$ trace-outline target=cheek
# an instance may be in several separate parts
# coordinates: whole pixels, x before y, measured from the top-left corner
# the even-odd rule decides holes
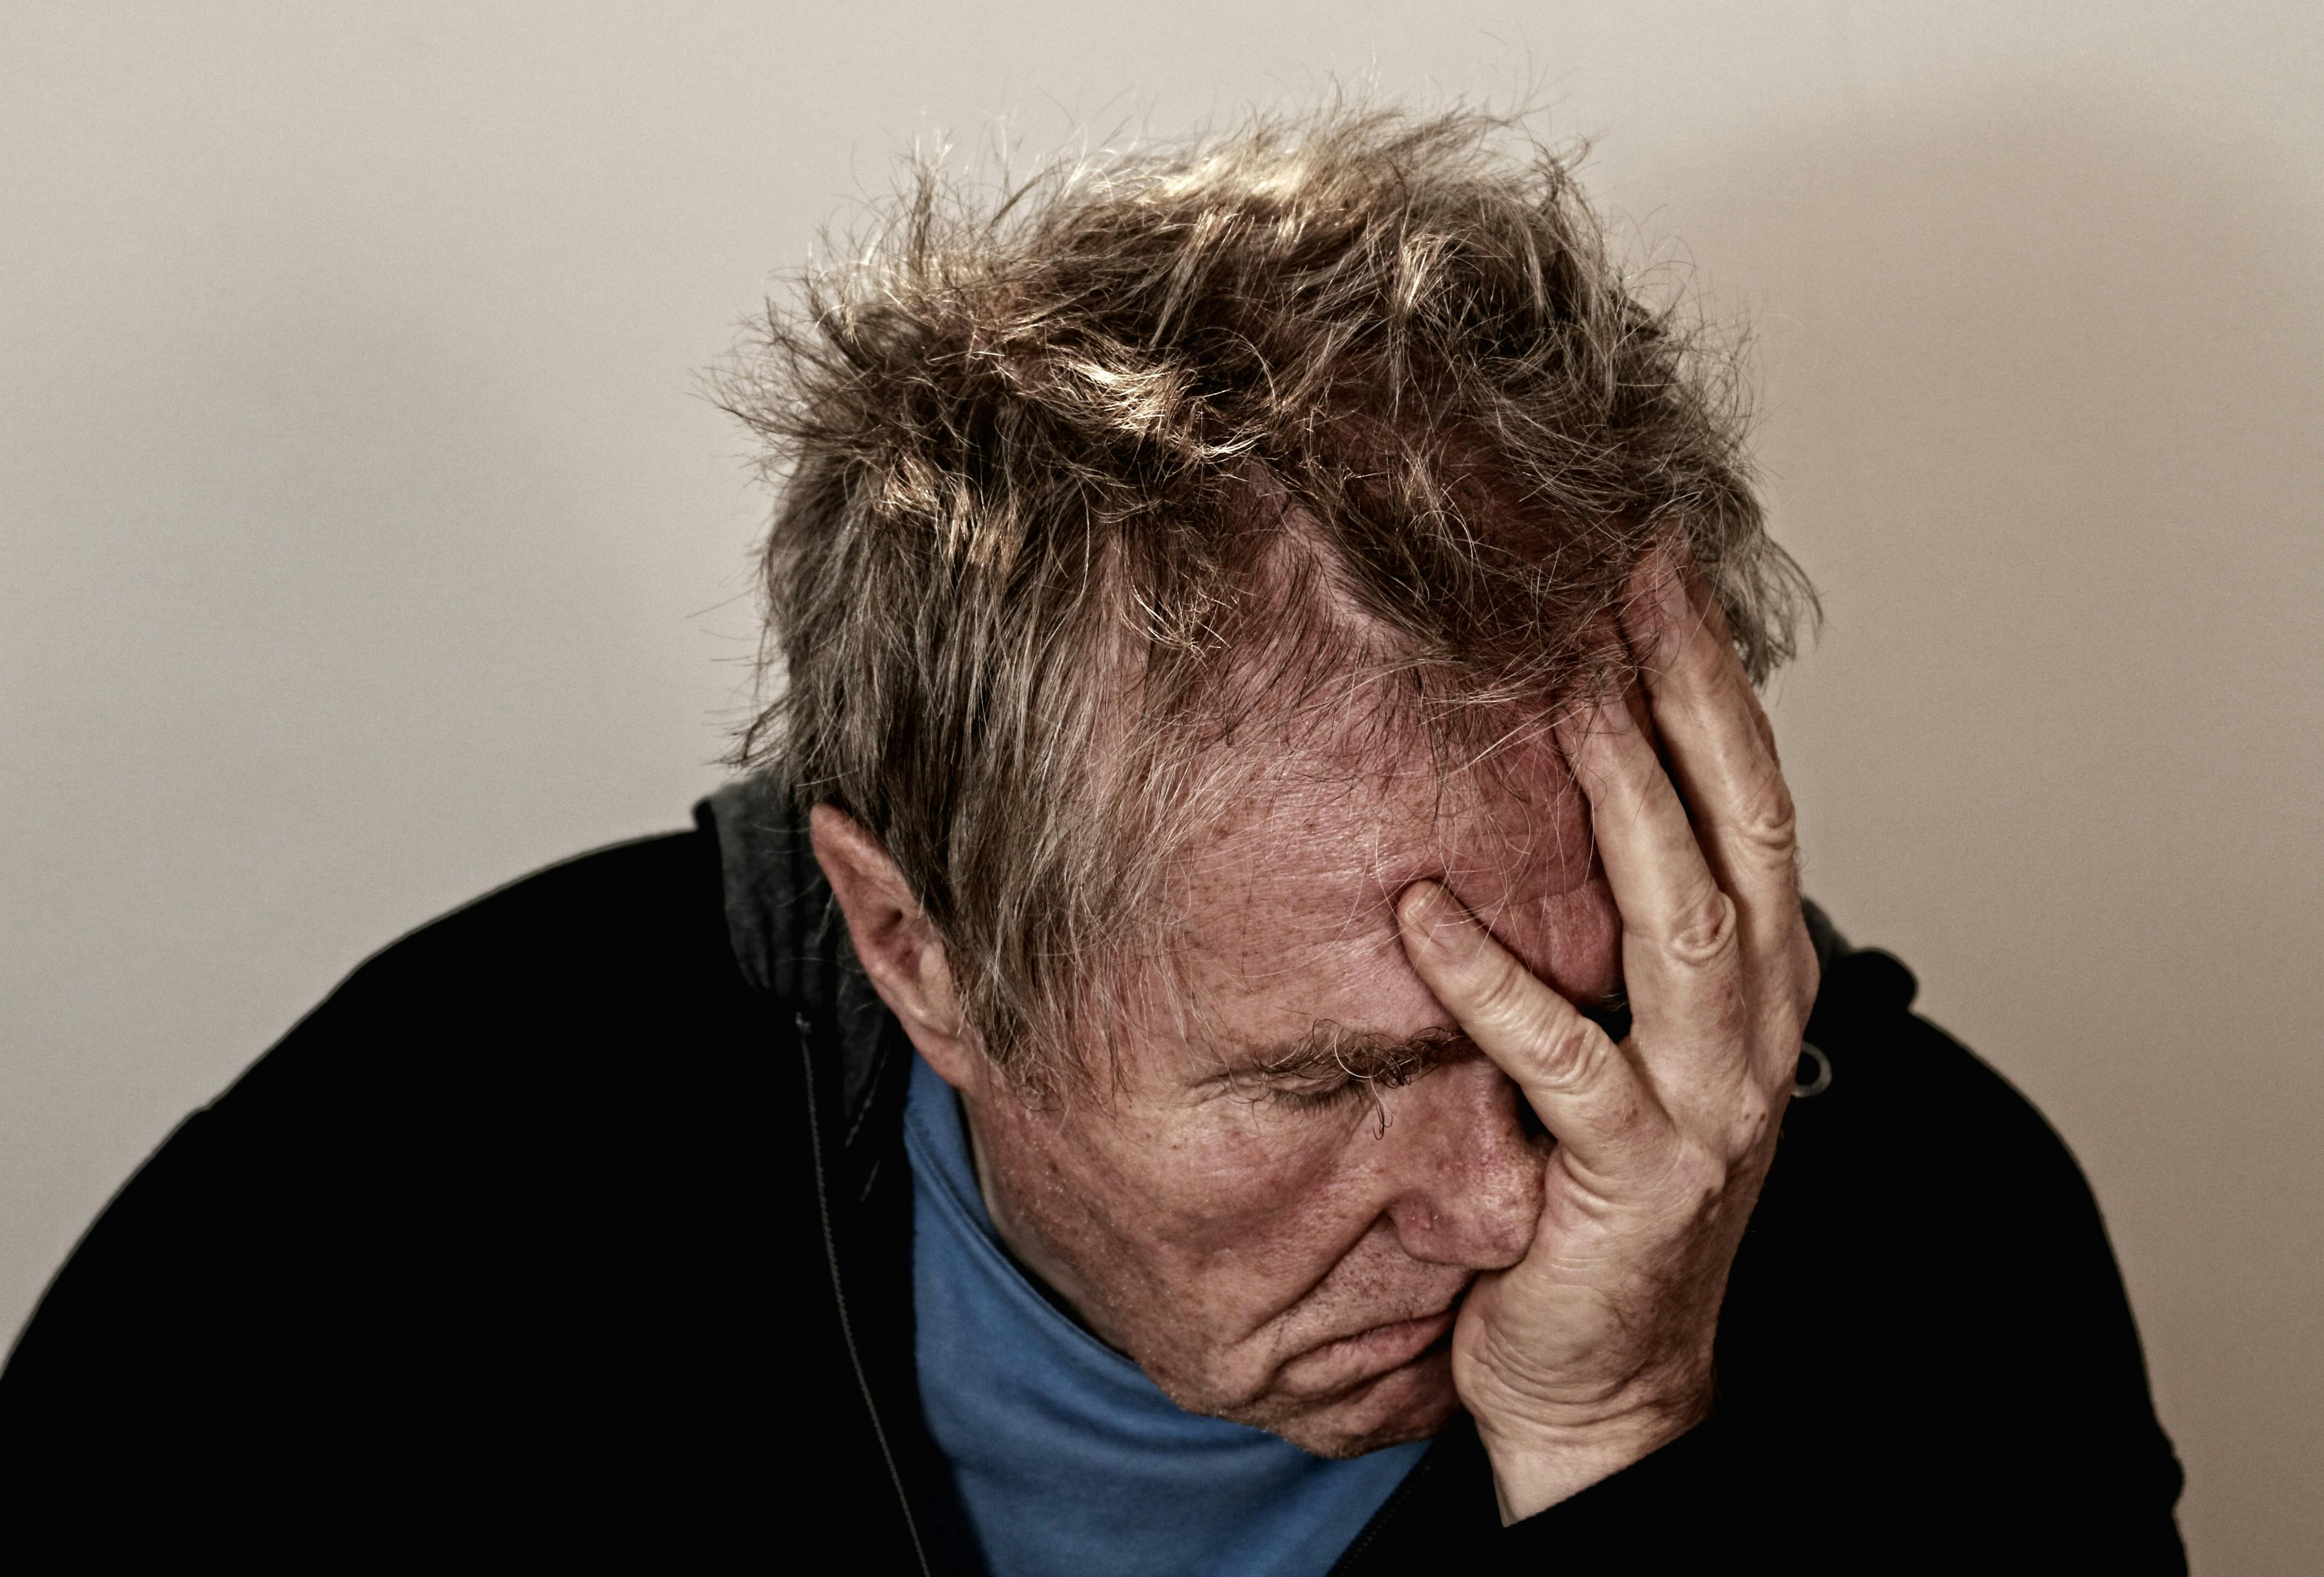
[[[1286,1269],[1336,1252],[1333,1239],[1360,1235],[1364,1223],[1355,1221],[1343,1234],[1340,1216],[1363,1213],[1345,1163],[1346,1136],[1342,1125],[1289,1116],[1256,1102],[1227,1095],[1169,1115],[1142,1133],[1129,1135],[1123,1149],[1111,1157],[1109,1184],[1135,1208],[1141,1235],[1190,1269],[1227,1262],[1252,1268]]]
[[[1370,1123],[1370,1112],[1275,1113],[1245,1107],[1189,1136],[1182,1177],[1190,1226],[1188,1244],[1211,1256],[1231,1256],[1303,1282],[1314,1280],[1363,1233],[1379,1209],[1364,1169],[1351,1160],[1351,1130]]]
[[[1140,1283],[1180,1307],[1200,1307],[1212,1327],[1244,1331],[1272,1316],[1322,1278],[1371,1224],[1380,1202],[1368,1197],[1361,1169],[1349,1163],[1349,1132],[1369,1117],[1353,1112],[1345,1123],[1296,1118],[1232,1097],[1158,1115],[1120,1112],[1072,1124],[1070,1129],[1013,1134],[1006,1169],[1022,1176],[1028,1167],[1046,1173],[1045,1235],[1072,1240],[1056,1245],[1102,1280]]]

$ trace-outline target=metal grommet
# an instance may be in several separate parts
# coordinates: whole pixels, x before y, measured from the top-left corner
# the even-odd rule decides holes
[[[1812,1043],[1803,1040],[1800,1048],[1800,1061],[1795,1069],[1793,1093],[1794,1099],[1806,1099],[1821,1094],[1830,1088],[1832,1078],[1831,1064],[1825,1053]],[[1813,1066],[1812,1076],[1802,1077],[1812,1060]]]

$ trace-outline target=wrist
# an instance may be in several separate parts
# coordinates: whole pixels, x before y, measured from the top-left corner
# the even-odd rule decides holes
[[[1664,1398],[1581,1417],[1556,1419],[1479,1413],[1475,1416],[1479,1436],[1490,1463],[1500,1516],[1505,1526],[1530,1517],[1632,1466],[1688,1432],[1710,1415],[1708,1390],[1683,1400]]]

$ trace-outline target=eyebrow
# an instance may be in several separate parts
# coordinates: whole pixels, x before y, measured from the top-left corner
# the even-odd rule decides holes
[[[1459,1030],[1432,1028],[1406,1037],[1351,1028],[1321,1019],[1297,1038],[1230,1057],[1222,1074],[1230,1083],[1241,1084],[1337,1075],[1383,1089],[1401,1087],[1439,1065],[1478,1055],[1478,1048]]]

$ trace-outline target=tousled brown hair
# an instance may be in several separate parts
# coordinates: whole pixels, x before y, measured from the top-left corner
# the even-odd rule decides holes
[[[834,802],[881,839],[945,940],[971,1022],[1001,1065],[1036,1084],[1063,1070],[1125,1010],[1134,956],[1159,948],[1167,873],[1187,836],[1240,782],[1254,723],[1379,699],[1452,769],[1510,737],[1509,716],[1547,718],[1623,659],[1604,634],[1633,567],[1658,541],[1681,549],[1715,590],[1754,678],[1785,658],[1812,593],[1766,530],[1747,478],[1730,361],[1708,352],[1678,304],[1654,301],[1623,277],[1565,160],[1508,116],[1340,106],[1299,121],[1264,117],[1186,143],[1062,162],[981,203],[929,161],[844,261],[804,271],[716,377],[718,398],[758,435],[779,501],[764,552],[766,691],[734,759],[782,772],[802,802]]]

